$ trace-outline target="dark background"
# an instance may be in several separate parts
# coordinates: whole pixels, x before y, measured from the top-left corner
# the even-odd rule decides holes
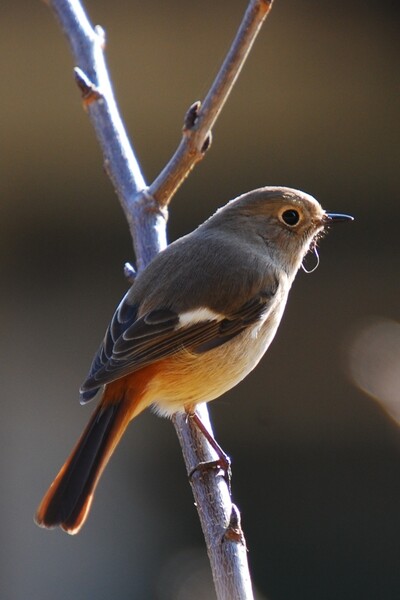
[[[320,245],[321,265],[312,276],[299,272],[278,336],[259,367],[240,386],[210,406],[217,438],[233,459],[233,495],[242,512],[254,583],[260,600],[391,600],[399,597],[400,493],[400,431],[381,407],[355,385],[350,365],[369,371],[357,354],[355,342],[367,324],[385,317],[394,332],[399,314],[399,152],[398,3],[391,2],[277,1],[214,132],[213,148],[177,194],[170,211],[169,240],[190,231],[227,200],[247,190],[269,184],[293,186],[315,195],[326,209],[351,213],[357,218],[354,224],[335,228]],[[0,247],[1,291],[1,549],[0,596],[8,600],[124,599],[203,600],[213,598],[203,541],[178,444],[171,424],[147,412],[132,424],[101,481],[88,523],[77,537],[41,530],[32,523],[35,508],[84,426],[93,407],[79,407],[77,391],[110,317],[127,286],[122,274],[123,262],[132,259],[131,241],[122,211],[102,166],[101,154],[73,81],[71,56],[64,37],[44,3],[3,3],[0,26],[1,110],[1,224]],[[108,35],[107,57],[121,110],[148,182],[156,176],[178,144],[184,113],[192,102],[204,96],[239,24],[246,2],[156,2],[92,1],[85,3],[93,22],[104,26]],[[376,355],[386,353],[384,338]]]

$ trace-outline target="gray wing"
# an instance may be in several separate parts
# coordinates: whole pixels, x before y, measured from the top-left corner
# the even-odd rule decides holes
[[[172,355],[185,348],[197,354],[208,351],[227,342],[248,327],[259,320],[269,309],[277,288],[273,288],[267,291],[258,293],[234,312],[219,320],[207,320],[183,327],[179,325],[179,314],[167,308],[159,308],[137,318],[138,306],[130,305],[127,294],[118,307],[108,328],[104,339],[94,359],[88,376],[81,388],[81,402],[85,403],[95,396],[100,387],[154,362]]]

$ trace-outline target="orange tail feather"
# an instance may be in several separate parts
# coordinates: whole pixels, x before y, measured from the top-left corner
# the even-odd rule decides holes
[[[58,526],[70,534],[74,534],[78,532],[86,520],[92,501],[94,492],[102,473],[131,419],[142,411],[145,407],[140,401],[143,396],[143,390],[133,398],[126,398],[126,382],[119,381],[106,387],[103,399],[93,414],[87,426],[71,454],[61,469],[45,495],[37,511],[35,519],[39,526],[50,528]],[[118,392],[119,400],[115,400]]]

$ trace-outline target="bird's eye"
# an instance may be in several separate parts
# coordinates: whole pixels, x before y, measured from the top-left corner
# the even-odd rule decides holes
[[[291,227],[293,227],[298,223],[300,219],[300,215],[298,211],[294,209],[286,209],[281,215],[281,220],[287,225]]]

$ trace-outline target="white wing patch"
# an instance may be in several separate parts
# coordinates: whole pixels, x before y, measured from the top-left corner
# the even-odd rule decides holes
[[[179,323],[178,328],[184,327],[196,324],[201,322],[214,321],[220,321],[227,317],[224,315],[215,312],[208,308],[204,307],[200,307],[189,311],[184,312],[179,315]]]

